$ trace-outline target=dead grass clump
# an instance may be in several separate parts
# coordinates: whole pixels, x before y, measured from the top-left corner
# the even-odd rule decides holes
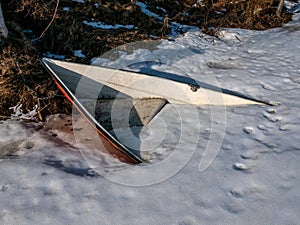
[[[218,20],[213,19],[208,23],[217,27],[232,27],[249,29],[262,30],[280,26],[285,23],[291,20],[291,14],[283,12],[279,18],[276,13],[279,4],[279,0],[262,0],[242,1],[238,0],[232,1],[225,0],[227,1],[220,5],[216,4],[215,10],[218,12],[221,12]]]
[[[279,16],[275,14],[281,0],[204,0],[200,1],[188,0],[179,1],[163,0],[149,0],[149,8],[161,16],[167,15],[170,21],[175,21],[181,23],[192,25],[200,27],[205,31],[212,27],[216,28],[223,27],[234,27],[259,30],[277,27],[291,20],[291,14],[287,13],[283,7],[283,13]]]
[[[18,105],[22,105],[22,111],[26,113],[37,108],[38,116],[40,120],[43,120],[45,115],[60,112],[70,112],[70,106],[56,89],[50,77],[47,75],[39,61],[40,55],[33,46],[29,46],[30,41],[26,39],[15,30],[11,30],[14,37],[7,40],[0,46],[0,60],[1,64],[0,71],[0,117],[8,116],[13,112],[12,108]],[[62,109],[57,105],[64,106]]]
[[[47,1],[43,0],[11,0],[9,4],[15,8],[15,12],[19,14],[21,14],[25,17],[31,17],[35,20],[47,20],[51,17],[51,13],[54,8],[56,0]]]

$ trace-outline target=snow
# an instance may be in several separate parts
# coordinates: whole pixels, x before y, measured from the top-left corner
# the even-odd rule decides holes
[[[85,1],[86,0],[71,0],[74,2],[83,3],[84,5]]]
[[[45,57],[52,58],[60,60],[64,60],[66,57],[67,56],[55,54],[48,52],[44,54]]]
[[[81,58],[86,58],[86,54],[85,56],[82,52],[82,50],[74,50],[74,56]]]
[[[138,48],[132,53],[127,53],[121,48],[106,54],[106,58],[95,59],[93,64],[139,70],[148,68],[177,73],[255,97],[281,103],[273,106],[258,105],[227,107],[200,107],[167,105],[148,126],[141,130],[132,130],[141,137],[135,139],[141,148],[150,150],[155,157],[149,164],[142,166],[133,166],[122,163],[112,158],[107,153],[97,151],[101,143],[90,129],[75,112],[73,116],[58,115],[50,116],[45,123],[34,123],[13,119],[0,122],[0,219],[2,224],[173,224],[181,225],[216,224],[299,224],[300,187],[299,166],[300,153],[299,140],[300,126],[299,103],[300,89],[300,45],[300,17],[295,16],[294,21],[283,27],[264,31],[250,31],[238,29],[223,29],[219,39],[205,35],[198,31],[191,31],[171,41],[155,41],[151,49],[137,42]],[[128,141],[127,136],[134,136],[119,129],[116,134]],[[117,52],[117,56],[111,61],[108,56]]]
[[[70,11],[70,7],[63,7],[63,11]]]
[[[134,29],[134,25],[122,25],[118,24],[112,25],[108,25],[102,22],[93,22],[83,21],[84,24],[90,26],[94,28],[105,29],[107,30],[112,29],[118,29],[122,28],[127,29]]]
[[[22,108],[22,104],[19,104],[14,107],[9,108],[13,111],[11,115],[12,118],[21,119],[23,119],[32,120],[37,113],[36,110],[38,107],[38,105],[34,105],[36,106],[30,111],[26,113],[23,112]]]
[[[171,35],[174,36],[181,33],[185,32],[189,30],[199,30],[198,28],[194,26],[190,26],[182,24],[181,24],[174,22],[170,22],[169,27],[170,25],[171,31]],[[147,4],[144,3],[139,1],[136,1],[136,5],[139,7],[140,7],[142,13],[146,14],[148,16],[156,19],[163,22],[165,18],[153,12],[146,8],[148,7]],[[165,10],[161,8],[160,8],[163,12]],[[166,14],[165,16],[167,16]]]
[[[161,21],[165,20],[164,19],[164,18],[158,15],[147,9],[147,5],[145,3],[138,1],[136,1],[136,4],[139,8],[140,6],[141,12],[142,12],[150,17],[152,17]]]

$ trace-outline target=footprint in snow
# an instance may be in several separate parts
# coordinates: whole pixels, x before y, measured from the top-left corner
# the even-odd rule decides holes
[[[283,119],[279,116],[274,116],[274,114],[271,114],[266,112],[263,114],[265,118],[267,118],[270,122],[274,122],[274,123],[282,120]]]
[[[275,88],[269,84],[264,83],[260,85],[262,86],[262,87],[267,90],[275,91],[277,89]]]
[[[228,196],[230,197],[231,196],[235,198],[242,198],[252,196],[260,197],[259,195],[264,193],[266,192],[265,187],[264,189],[261,185],[253,184],[249,186],[239,187],[237,186],[232,188],[230,191]]]
[[[224,69],[224,70],[228,69],[232,69],[236,68],[236,65],[230,63],[222,62],[208,62],[207,65],[209,68],[216,69]]]
[[[179,222],[179,224],[177,225],[196,225],[197,223],[193,220],[189,218],[187,219],[182,220],[184,221]]]
[[[258,129],[264,131],[268,131],[268,127],[264,124],[259,124],[257,127]]]
[[[275,114],[276,113],[276,109],[272,108],[268,108],[267,110],[266,108],[266,112],[270,114]]]
[[[253,151],[248,151],[246,152],[245,152],[241,154],[241,158],[245,159],[254,160],[258,159],[258,153]]]
[[[279,130],[280,129],[282,131],[287,131],[291,129],[291,126],[288,124],[287,124],[280,126]]]
[[[231,197],[231,198],[226,199],[226,200],[221,203],[222,208],[228,212],[233,214],[237,214],[243,212],[245,210],[242,205],[243,204],[241,204],[235,199]]]

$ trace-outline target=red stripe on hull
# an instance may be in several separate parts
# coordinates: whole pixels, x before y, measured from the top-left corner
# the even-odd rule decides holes
[[[124,153],[122,151],[119,147],[105,136],[82,112],[79,107],[75,104],[73,100],[70,96],[64,89],[60,84],[54,77],[53,79],[54,81],[57,86],[63,94],[72,104],[80,113],[89,123],[98,133],[104,146],[109,153],[116,158],[118,158],[120,161],[131,164],[136,164],[138,163]]]

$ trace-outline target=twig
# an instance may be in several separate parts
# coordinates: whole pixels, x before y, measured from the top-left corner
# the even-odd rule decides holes
[[[168,27],[169,20],[168,16],[165,16],[164,19],[163,25],[161,29],[162,36],[166,35],[165,34],[165,32]]]
[[[10,116],[0,115],[0,118],[1,120],[6,119],[11,119],[13,117]]]
[[[57,13],[60,0],[57,0],[57,1],[54,13],[52,18],[49,24],[48,25],[39,37],[38,39],[40,39],[44,36],[45,32],[49,29],[50,26],[53,22]]]
[[[279,4],[276,11],[276,16],[280,18],[281,16],[282,11],[284,3],[284,0],[280,0]]]
[[[42,121],[43,119],[41,112],[42,111],[39,98],[37,99],[38,101],[37,114],[39,119]]]

